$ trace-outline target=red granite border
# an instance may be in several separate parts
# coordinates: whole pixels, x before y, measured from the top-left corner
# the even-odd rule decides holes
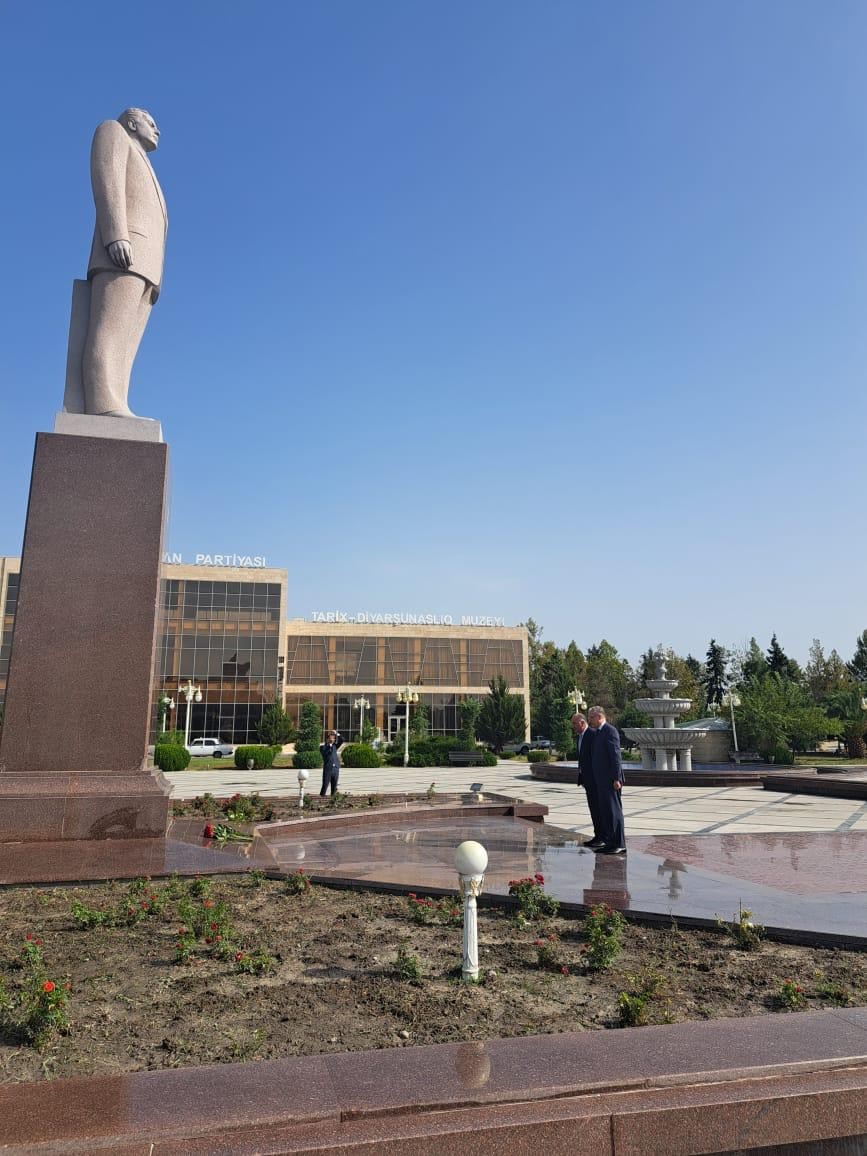
[[[398,1153],[500,1152],[537,1154],[542,1141],[553,1155],[608,1152],[615,1156],[682,1156],[867,1134],[867,1007],[612,1031],[587,1032],[339,1054],[126,1075],[0,1086],[0,1150],[7,1152],[115,1151],[170,1156],[186,1153],[353,1152]]]

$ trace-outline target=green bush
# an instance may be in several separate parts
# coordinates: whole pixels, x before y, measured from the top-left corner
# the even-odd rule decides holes
[[[448,752],[453,749],[460,749],[460,741],[454,736],[434,736],[422,741],[413,742],[411,737],[409,749],[409,765],[419,767],[449,766]],[[403,766],[404,742],[402,737],[389,745],[387,752],[388,765]]]
[[[778,746],[771,751],[768,760],[776,765],[793,765],[795,761],[794,753],[788,748],[783,746]]]
[[[236,768],[245,769],[248,761],[253,759],[254,769],[266,769],[273,765],[275,754],[273,747],[262,745],[242,745],[235,748],[234,761]]]
[[[550,761],[550,752],[546,750],[530,750],[527,756],[528,763],[541,763]]]
[[[154,757],[154,763],[161,770],[165,772],[177,772],[186,769],[190,762],[191,757],[185,746],[172,743],[162,743],[155,746]]]
[[[183,731],[179,730],[172,730],[168,731],[161,731],[158,735],[156,741],[158,745],[170,744],[169,745],[185,746],[185,735]]]
[[[484,750],[482,753],[483,757],[482,761],[482,765],[488,767],[496,767],[498,760],[496,754],[490,751]]]
[[[378,752],[368,745],[361,743],[353,743],[342,747],[340,751],[340,758],[343,765],[347,767],[380,767],[382,763]]]
[[[293,767],[297,769],[310,769],[321,768],[322,764],[322,758],[318,751],[302,751],[293,755]]]

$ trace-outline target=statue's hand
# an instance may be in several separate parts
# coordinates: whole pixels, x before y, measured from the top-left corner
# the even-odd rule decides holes
[[[110,243],[107,247],[108,254],[115,265],[123,269],[129,269],[132,263],[132,248],[130,242],[126,240],[118,240]]]

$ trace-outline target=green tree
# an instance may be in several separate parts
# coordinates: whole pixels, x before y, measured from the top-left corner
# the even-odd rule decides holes
[[[573,639],[563,651],[564,665],[568,676],[573,686],[583,690],[586,684],[587,664],[584,654],[577,646]]]
[[[410,712],[409,731],[410,729],[410,743],[417,742],[424,742],[429,736],[429,710],[426,704],[420,702],[413,708],[408,708]]]
[[[523,739],[526,731],[523,696],[510,693],[509,684],[502,675],[497,675],[488,682],[489,694],[482,701],[476,724],[477,733],[482,740],[492,745],[498,753],[502,752],[504,744]]]
[[[476,727],[478,718],[482,708],[481,702],[477,698],[470,696],[461,701],[459,708],[461,723],[461,729],[459,735],[460,749],[464,751],[473,751],[477,745]]]
[[[737,657],[740,669],[737,684],[742,687],[760,680],[765,677],[768,672],[768,664],[764,654],[759,646],[755,637],[751,637],[747,650],[739,653]]]
[[[728,664],[728,655],[725,649],[712,638],[707,651],[703,674],[701,679],[708,705],[714,704],[721,705],[728,686],[727,668]]]
[[[535,703],[531,699],[531,713],[533,734],[549,738],[557,745],[557,735],[563,733],[563,723],[568,728],[574,708],[568,697],[572,684],[564,664],[562,651],[554,647],[541,658]]]
[[[863,630],[856,642],[855,652],[852,659],[848,664],[848,668],[851,675],[859,684],[863,685],[867,684],[867,630]]]
[[[290,718],[284,709],[279,699],[278,699],[262,713],[258,728],[258,737],[265,744],[269,746],[280,746],[291,741],[296,733]]]
[[[298,768],[311,768],[317,766],[320,761],[319,747],[322,741],[322,719],[320,706],[311,701],[305,701],[301,706],[298,732],[295,744],[296,750],[293,760],[293,765]]]
[[[797,682],[802,678],[802,672],[796,661],[788,657],[782,649],[774,632],[767,652],[766,663],[770,672]]]
[[[812,704],[805,689],[780,673],[769,672],[766,676],[747,685],[742,692],[741,704],[736,713],[738,732],[743,735],[745,743],[753,746],[766,757],[782,747],[789,746],[794,750],[807,749],[828,730],[828,721],[824,711]]]
[[[847,665],[835,649],[826,657],[820,639],[813,639],[809,654],[809,659],[804,670],[804,680],[814,703],[821,704],[831,695],[840,690],[845,690],[851,687],[852,681]]]
[[[635,682],[635,677],[628,662],[620,657],[615,647],[604,638],[599,644],[591,646],[587,652],[586,695],[589,704],[605,706],[610,721],[616,722],[619,712],[624,709],[630,696],[630,686]]]

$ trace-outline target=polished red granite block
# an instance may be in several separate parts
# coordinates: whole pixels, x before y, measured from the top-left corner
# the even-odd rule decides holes
[[[36,442],[22,558],[20,588],[0,745],[0,839],[93,840],[108,838],[149,838],[165,833],[168,820],[168,783],[145,767],[156,628],[167,475],[167,448],[164,444],[40,433]]]
[[[826,1012],[478,1042],[130,1074],[126,1076],[0,1087],[0,1149],[16,1151],[73,1151],[130,1150],[143,1140],[154,1144],[154,1154],[318,1152],[433,1153],[554,1153],[677,1156],[857,1135],[867,1130],[867,1009],[851,1009],[845,1017]]]
[[[20,588],[6,698],[0,764],[5,771],[43,773],[84,771],[139,772],[146,753],[167,476],[167,445],[156,443],[39,433],[36,442],[22,558]]]

